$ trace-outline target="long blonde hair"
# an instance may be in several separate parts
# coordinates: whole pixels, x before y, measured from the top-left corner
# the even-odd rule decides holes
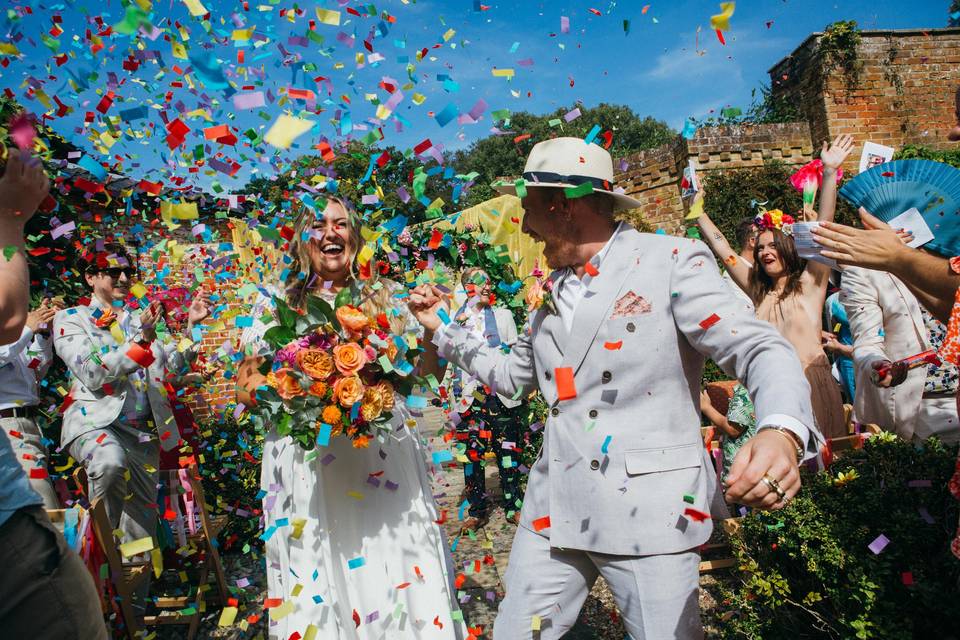
[[[385,312],[392,333],[402,334],[406,326],[405,312],[398,315],[389,312],[399,304],[394,292],[401,286],[391,280],[374,276],[370,281],[359,281],[356,276],[358,268],[357,257],[363,242],[360,217],[350,202],[337,196],[325,195],[327,202],[324,212],[332,203],[340,205],[347,214],[347,225],[353,253],[350,257],[350,285],[358,285],[360,300],[353,301],[354,305],[361,301],[360,307],[366,314],[374,317]],[[308,232],[318,215],[322,215],[322,211],[315,211],[308,206],[299,205],[301,209],[294,223],[294,233],[288,252],[292,260],[288,266],[289,271],[284,284],[286,300],[291,307],[302,309],[308,294],[318,276],[313,269],[308,250],[309,244],[313,239]],[[381,286],[374,289],[374,282],[379,282]]]

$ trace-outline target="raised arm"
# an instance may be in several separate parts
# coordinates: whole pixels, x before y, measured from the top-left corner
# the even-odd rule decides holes
[[[498,394],[508,397],[517,397],[528,394],[537,386],[529,321],[508,354],[496,347],[490,347],[486,341],[456,323],[443,324],[439,312],[443,307],[442,295],[437,289],[426,284],[412,291],[409,304],[410,310],[426,329],[427,335],[434,334],[432,341],[437,345],[437,351],[440,356],[474,375]]]
[[[833,222],[835,218],[837,195],[837,175],[840,167],[853,150],[854,141],[852,136],[846,135],[839,135],[830,146],[824,141],[820,158],[823,164],[823,174],[820,197],[819,210],[817,218],[817,222]],[[806,270],[813,278],[818,287],[825,288],[828,282],[831,269],[828,265],[815,261],[808,260]]]
[[[697,220],[704,240],[713,252],[722,262],[736,284],[743,290],[749,294],[749,281],[753,269],[736,254],[725,237],[705,211]],[[702,198],[702,190],[697,197]]]

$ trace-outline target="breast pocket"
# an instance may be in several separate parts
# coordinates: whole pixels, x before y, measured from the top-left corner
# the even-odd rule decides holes
[[[655,473],[659,473],[701,467],[701,452],[702,444],[698,442],[674,447],[628,450],[624,452],[626,472],[628,476],[636,476]]]

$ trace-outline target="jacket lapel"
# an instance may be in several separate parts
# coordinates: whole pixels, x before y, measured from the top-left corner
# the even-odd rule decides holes
[[[570,334],[566,336],[563,357],[564,366],[572,367],[575,373],[581,366],[605,318],[607,318],[618,294],[632,270],[632,257],[636,249],[632,239],[635,233],[631,228],[623,228],[604,259],[597,277],[593,278],[587,291],[577,307]]]

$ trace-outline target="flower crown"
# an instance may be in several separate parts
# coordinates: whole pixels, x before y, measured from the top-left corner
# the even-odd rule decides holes
[[[783,213],[780,209],[766,210],[761,204],[759,207],[760,212],[754,219],[754,223],[761,231],[773,229],[778,229],[786,235],[792,235],[792,226],[795,221],[794,217],[788,214]]]

